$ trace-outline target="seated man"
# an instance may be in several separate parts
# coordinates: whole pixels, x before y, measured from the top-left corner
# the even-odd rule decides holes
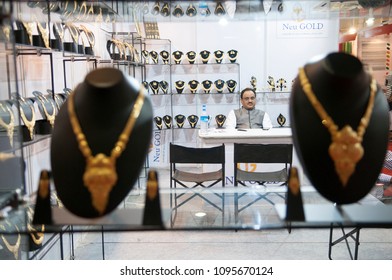
[[[255,109],[256,101],[256,92],[251,88],[246,88],[241,91],[240,98],[242,106],[241,108],[235,110],[231,110],[228,115],[226,121],[226,128],[231,129],[236,129],[234,128],[242,129],[257,128],[268,129],[272,128],[272,124],[269,115],[265,112],[259,109]]]

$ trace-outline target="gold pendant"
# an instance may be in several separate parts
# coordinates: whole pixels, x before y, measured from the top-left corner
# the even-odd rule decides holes
[[[346,125],[339,131],[335,134],[329,147],[329,154],[335,164],[335,169],[343,186],[346,186],[349,179],[354,172],[357,164],[359,160],[363,157],[364,151],[361,143],[362,139],[358,135],[350,126]]]
[[[49,122],[52,128],[54,127],[55,117],[54,115],[49,115],[48,114],[47,119]]]
[[[29,124],[26,124],[26,126],[29,132],[30,139],[33,139],[34,135],[34,126]]]
[[[101,153],[100,153],[93,157],[88,158],[85,172],[83,178],[84,184],[88,189],[91,194],[92,198],[92,204],[95,209],[100,213],[98,214],[103,214],[106,208],[108,201],[110,192],[117,181],[117,175],[115,165],[115,160]]]

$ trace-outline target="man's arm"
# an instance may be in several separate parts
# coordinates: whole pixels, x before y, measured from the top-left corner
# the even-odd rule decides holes
[[[236,119],[236,117],[234,111],[235,110],[231,110],[227,116],[225,124],[225,127],[228,129],[235,129],[237,124]]]

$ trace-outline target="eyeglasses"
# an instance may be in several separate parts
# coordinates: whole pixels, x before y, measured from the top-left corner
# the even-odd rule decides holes
[[[249,97],[241,98],[246,101],[252,100],[250,101],[252,101],[256,99],[256,97],[252,96],[254,97]]]

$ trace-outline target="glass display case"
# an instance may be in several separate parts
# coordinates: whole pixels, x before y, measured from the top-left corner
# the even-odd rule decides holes
[[[193,146],[201,146],[203,141],[198,136],[198,119],[201,114],[202,105],[206,103],[211,127],[224,130],[224,123],[215,123],[217,115],[226,116],[230,110],[240,107],[239,92],[246,87],[253,87],[257,93],[257,107],[268,112],[275,128],[291,129],[292,123],[289,108],[292,89],[299,67],[317,57],[341,50],[343,28],[346,24],[342,17],[363,23],[368,14],[368,7],[356,6],[350,9],[337,1],[224,1],[3,1],[1,6],[0,63],[2,68],[0,102],[0,259],[72,258],[72,246],[84,232],[123,231],[160,229],[165,230],[194,229],[201,230],[234,229],[260,230],[270,228],[304,227],[311,228],[338,226],[349,227],[391,227],[391,208],[369,194],[353,205],[335,205],[321,196],[305,178],[301,189],[305,219],[299,220],[288,218],[287,187],[267,188],[256,186],[185,190],[169,189],[169,180],[159,182],[160,212],[146,212],[148,192],[147,172],[150,167],[167,172],[170,142]],[[114,212],[97,219],[82,218],[69,213],[57,196],[52,178],[50,156],[51,135],[56,126],[56,118],[68,102],[68,97],[91,71],[105,67],[115,68],[144,87],[153,106],[154,124],[153,135],[143,171],[145,175],[138,179],[137,196],[125,195],[123,204]],[[387,95],[391,93],[385,85],[389,74],[390,16],[389,5],[371,8],[377,24],[357,33],[358,55],[366,62],[364,68],[374,70],[374,76]],[[39,201],[39,191],[47,183],[50,194],[46,201]],[[146,224],[143,220],[146,216],[162,222]],[[34,213],[37,201],[44,210],[40,215]],[[373,36],[383,36],[382,41],[370,42]],[[385,49],[385,56],[378,53]]]

